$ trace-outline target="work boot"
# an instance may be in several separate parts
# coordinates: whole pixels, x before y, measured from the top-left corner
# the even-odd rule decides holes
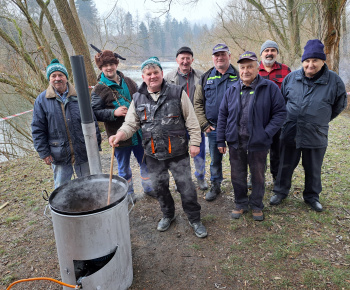
[[[190,226],[194,229],[195,235],[200,238],[203,238],[207,236],[207,231],[204,225],[199,221],[200,222],[194,223],[189,222]]]
[[[253,220],[256,221],[263,221],[264,219],[264,215],[262,211],[263,210],[252,210]]]
[[[170,226],[173,220],[174,222],[175,218],[175,215],[171,218],[163,217],[159,222],[157,228],[157,230],[162,232],[168,230],[168,229]]]
[[[209,191],[207,192],[205,197],[206,201],[212,201],[216,199],[217,197],[221,192],[221,186],[219,182],[213,182]]]
[[[231,217],[234,219],[239,219],[243,214],[247,212],[247,209],[241,209],[237,208],[233,210],[231,214]]]
[[[200,189],[201,190],[206,190],[208,189],[208,185],[205,179],[201,179],[197,178],[197,182]]]

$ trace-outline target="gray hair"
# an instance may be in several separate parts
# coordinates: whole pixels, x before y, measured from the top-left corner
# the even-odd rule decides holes
[[[154,63],[152,63],[145,65],[145,66],[142,70],[142,75],[146,69],[148,69],[146,70],[153,68],[153,69],[160,68],[158,69],[162,70],[158,65]]]

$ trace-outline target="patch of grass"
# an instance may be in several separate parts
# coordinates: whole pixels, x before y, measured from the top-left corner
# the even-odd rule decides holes
[[[1,248],[0,249],[0,255],[4,255],[5,254],[5,250]]]
[[[211,214],[207,214],[206,216],[202,217],[202,221],[211,222],[215,221],[217,217],[215,215]]]
[[[38,222],[36,221],[32,221],[34,220],[30,221],[27,223],[30,225],[36,224]]]
[[[195,249],[195,250],[199,250],[202,248],[197,244],[193,244],[188,247]]]
[[[12,222],[19,221],[21,219],[20,216],[16,215],[9,217],[5,219],[5,221],[7,224],[11,224]]]
[[[7,285],[11,283],[16,280],[16,277],[13,275],[6,275],[5,277],[1,278],[1,282],[3,285]]]

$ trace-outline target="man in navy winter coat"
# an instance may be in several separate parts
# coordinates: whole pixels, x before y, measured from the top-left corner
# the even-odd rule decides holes
[[[65,67],[55,58],[46,69],[46,74],[50,84],[48,88],[37,97],[34,106],[32,125],[32,134],[34,146],[40,157],[47,165],[51,165],[54,173],[54,184],[56,188],[71,180],[74,170],[78,177],[86,176],[90,174],[87,154],[81,123],[81,119],[76,92],[74,88],[68,81],[68,73]],[[99,145],[101,143],[101,139],[98,127],[96,121],[96,131]]]
[[[217,127],[217,139],[218,149],[222,154],[226,153],[226,142],[229,148],[231,171],[231,181],[234,189],[235,201],[235,208],[232,212],[231,217],[237,219],[250,208],[252,209],[253,219],[257,221],[262,221],[264,217],[262,210],[264,206],[262,202],[264,195],[266,157],[274,136],[284,122],[286,114],[285,104],[279,88],[276,84],[268,80],[263,79],[259,74],[259,65],[255,52],[245,51],[238,59],[240,81],[235,83],[226,92],[220,106]],[[247,170],[248,164],[250,169],[252,178],[252,193],[248,197],[247,174]]]
[[[302,68],[289,74],[284,80],[282,84],[282,94],[286,101],[287,113],[287,117],[281,131],[281,142],[280,163],[277,177],[274,188],[275,195],[270,198],[270,205],[279,205],[287,196],[291,187],[291,181],[293,173],[301,158],[305,173],[305,187],[303,193],[304,202],[308,204],[312,209],[318,212],[322,211],[323,207],[319,201],[319,195],[322,190],[321,179],[321,168],[328,143],[328,136],[329,122],[339,115],[346,106],[347,96],[344,83],[338,75],[334,72],[329,70],[325,63],[326,57],[324,50],[324,46],[320,40],[316,39],[307,41],[302,58]]]

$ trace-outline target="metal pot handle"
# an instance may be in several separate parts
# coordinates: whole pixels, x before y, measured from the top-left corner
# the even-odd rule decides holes
[[[132,205],[129,210],[128,212],[128,216],[133,208],[134,208],[135,204],[132,197],[128,195],[129,196],[129,200],[132,202],[130,202]]]
[[[53,223],[52,218],[51,220],[50,215],[49,217],[46,213],[49,206],[49,204],[47,204],[44,211],[44,216],[48,219],[49,219],[51,223]]]
[[[42,190],[42,196],[45,201],[49,201],[49,196],[46,190]]]

